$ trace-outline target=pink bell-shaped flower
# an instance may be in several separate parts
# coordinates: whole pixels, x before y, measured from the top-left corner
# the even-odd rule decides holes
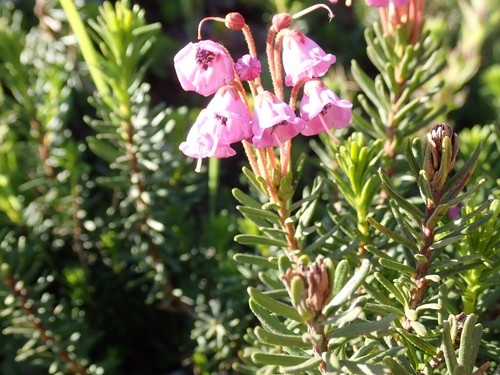
[[[283,61],[283,66],[285,73],[285,84],[288,86],[294,86],[299,80],[304,77],[314,78],[323,76],[332,64],[336,62],[336,57],[331,54],[326,54],[322,48],[318,46],[315,42],[306,36],[301,31],[295,30],[291,30],[284,36],[283,43],[283,51],[282,55]]]
[[[228,144],[220,143],[216,135],[216,127],[214,123],[205,124],[205,123],[197,121],[191,128],[185,141],[180,144],[179,149],[187,156],[198,159],[195,171],[200,173],[201,167],[201,162],[203,158],[211,157],[222,158],[230,157],[236,154],[235,150]]]
[[[408,4],[410,0],[365,0],[367,5],[373,7],[388,7],[390,3],[393,3],[396,7]]]
[[[306,123],[304,128],[301,132],[303,135],[310,136],[318,134],[326,130],[330,136],[333,137],[330,130],[333,128],[338,129],[344,128],[348,126],[351,120],[352,110],[352,103],[346,100],[342,100],[333,92],[320,80],[310,80],[304,84],[304,94],[301,103],[300,113],[302,118]]]
[[[235,69],[237,73],[242,81],[248,81],[253,80],[259,76],[261,72],[261,64],[259,60],[254,56],[247,54],[237,60],[235,64]]]
[[[207,106],[203,116],[207,116],[204,121],[215,121],[218,127],[217,132],[219,138],[219,142],[226,144],[238,142],[242,140],[251,138],[253,135],[251,125],[251,115],[247,106],[240,97],[236,88],[230,85],[227,85],[218,90],[216,94]]]
[[[250,122],[250,113],[248,108],[238,94],[238,91],[233,86],[227,85],[218,90],[216,94],[206,108],[201,111],[195,123],[191,129],[185,142],[181,143],[180,150],[187,156],[198,158],[198,164],[196,170],[199,171],[201,159],[208,157],[224,158],[236,154],[229,144],[253,137]]]
[[[268,91],[264,91],[255,97],[252,121],[252,128],[254,135],[252,142],[256,148],[277,146],[281,146],[284,142],[296,136],[301,131],[304,126],[304,122],[301,118],[296,116],[293,110],[285,103],[279,99],[272,93]]]
[[[225,49],[219,44],[210,40],[203,40],[196,43],[189,43],[174,56],[174,66],[180,83],[183,89],[187,91],[194,91],[204,96],[209,96],[216,92],[218,89],[234,80],[234,73],[232,59]]]

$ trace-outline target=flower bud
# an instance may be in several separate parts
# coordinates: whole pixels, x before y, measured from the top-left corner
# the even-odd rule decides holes
[[[306,265],[302,264],[298,264],[295,269],[289,268],[283,277],[286,286],[294,306],[302,317],[307,321],[321,313],[322,309],[332,298],[333,280],[333,264],[331,260],[318,257],[315,262]]]
[[[228,13],[225,17],[225,25],[228,29],[235,30],[242,30],[246,23],[244,18],[240,13],[236,12],[230,12],[232,13]]]
[[[271,29],[276,32],[278,32],[284,29],[289,27],[292,23],[293,19],[291,14],[286,13],[281,13],[273,16]]]
[[[440,124],[433,127],[427,135],[427,141],[424,147],[424,169],[428,176],[431,185],[435,192],[440,192],[446,180],[448,175],[454,167],[459,148],[459,136],[454,131],[452,127],[446,124]]]

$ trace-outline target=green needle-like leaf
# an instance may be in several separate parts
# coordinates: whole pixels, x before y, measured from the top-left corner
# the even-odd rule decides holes
[[[444,204],[440,204],[436,207],[435,207],[434,211],[428,219],[426,223],[428,227],[434,228],[437,224],[448,212],[450,208],[451,207],[447,204],[442,203]]]
[[[387,289],[402,306],[406,306],[407,302],[403,294],[398,288],[395,284],[386,279],[381,273],[375,271],[374,276],[381,285]]]
[[[289,335],[294,334],[290,330],[286,328],[284,324],[274,315],[270,313],[267,309],[263,307],[258,303],[251,299],[249,301],[249,306],[251,310],[261,323],[266,329],[275,333]]]
[[[252,299],[266,309],[278,315],[300,322],[304,321],[295,308],[291,306],[281,302],[271,297],[260,292],[256,288],[248,288],[248,293]]]
[[[257,337],[265,343],[272,345],[289,347],[302,348],[306,349],[311,347],[311,344],[303,341],[302,336],[298,335],[288,335],[279,333],[271,332],[259,326],[255,327],[255,333]]]
[[[278,267],[277,263],[271,262],[270,262],[269,258],[250,254],[246,254],[238,253],[233,256],[234,260],[240,263],[252,265],[256,265],[260,267],[265,268],[278,269]]]
[[[437,354],[437,348],[423,339],[401,328],[396,328],[398,333],[412,344],[417,348],[433,356]]]
[[[454,374],[458,364],[457,358],[455,352],[455,348],[451,337],[450,328],[450,324],[448,321],[444,321],[443,323],[442,340],[441,349],[443,352],[447,369],[449,374]]]
[[[392,322],[395,320],[396,316],[391,314],[379,320],[375,321],[364,322],[360,323],[356,322],[346,325],[340,328],[334,329],[328,333],[328,338],[353,337],[357,337],[365,335],[369,335],[371,333],[379,331],[384,331],[388,330]]]
[[[256,363],[264,365],[289,366],[295,366],[300,364],[310,359],[310,357],[302,356],[297,356],[282,354],[271,354],[267,353],[257,352],[251,355],[252,360]]]
[[[254,208],[259,209],[261,208],[262,204],[239,189],[235,187],[232,191],[233,196],[242,204],[246,206]]]
[[[380,265],[381,265],[386,268],[394,270],[400,272],[409,276],[413,276],[415,274],[415,270],[411,267],[399,262],[382,258],[380,258],[379,261]]]
[[[243,234],[235,236],[234,240],[239,243],[243,245],[253,245],[251,246],[259,245],[272,246],[285,247],[289,246],[285,240],[279,240],[263,236]]]
[[[416,206],[411,203],[398,192],[389,180],[385,170],[379,168],[379,173],[382,183],[384,187],[387,191],[390,196],[398,203],[400,207],[407,211],[410,215],[414,217],[417,222],[420,222],[423,218],[423,214]]]
[[[322,359],[317,357],[311,357],[311,358],[298,365],[292,366],[281,366],[280,368],[280,372],[284,374],[303,374],[310,370],[316,369],[318,366],[322,361]]]
[[[367,217],[367,221],[379,231],[387,236],[396,242],[410,249],[414,252],[418,252],[418,248],[417,243],[409,238],[407,238],[384,226],[377,221],[372,217]]]
[[[391,374],[394,375],[407,375],[407,373],[406,369],[399,364],[396,360],[391,357],[387,356],[388,357],[384,357],[383,361],[386,366],[391,370]]]
[[[476,324],[478,318],[473,314],[467,315],[467,317],[463,327],[462,334],[460,338],[460,345],[458,353],[458,363],[465,367],[465,373],[470,374],[474,367],[480,344],[483,329],[480,324]]]
[[[363,282],[366,277],[370,271],[371,265],[368,259],[364,259],[361,264],[360,268],[356,272],[353,277],[349,280],[335,297],[323,309],[325,315],[328,316],[340,306],[346,302]]]

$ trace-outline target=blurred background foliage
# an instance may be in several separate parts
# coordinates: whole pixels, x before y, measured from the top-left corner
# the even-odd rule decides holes
[[[244,15],[263,53],[264,42],[272,14],[279,12],[293,13],[317,2],[304,0],[188,0],[176,1],[146,0],[133,2],[146,12],[137,16],[143,25],[158,25],[141,33],[149,50],[137,51],[137,60],[124,67],[117,56],[101,55],[110,65],[106,85],[110,86],[111,98],[94,93],[94,87],[60,3],[54,0],[1,1],[0,18],[0,258],[2,272],[0,326],[0,372],[6,375],[60,373],[93,374],[230,373],[248,327],[256,325],[247,305],[246,287],[258,279],[253,270],[233,262],[232,254],[250,250],[233,242],[235,234],[257,232],[256,225],[236,212],[231,188],[249,189],[240,172],[243,161],[239,156],[223,161],[198,175],[193,166],[177,149],[206,100],[182,91],[173,70],[172,56],[189,41],[194,41],[199,20],[236,11]],[[498,129],[475,127],[500,120],[500,10],[494,1],[434,1],[428,2],[428,27],[438,36],[448,63],[444,88],[436,100],[447,105],[446,119],[458,130],[469,132],[464,142],[470,155],[480,139],[494,136]],[[329,23],[320,11],[295,24],[338,59],[327,81],[341,97],[353,100],[358,89],[348,70],[354,58],[366,73],[377,73],[365,54],[364,28],[375,20],[378,14],[358,0],[349,8],[340,3],[334,7],[335,19]],[[235,57],[246,53],[241,35],[214,23],[204,25],[203,36],[222,42]],[[75,4],[84,20],[94,20],[93,32],[88,28],[95,45],[106,41],[98,19],[107,25],[106,13],[100,12],[101,2],[77,0]],[[317,162],[309,161],[304,180],[311,182],[318,171]],[[482,162],[498,179],[498,169],[484,153]],[[495,140],[488,143],[492,155],[498,156]],[[306,151],[305,141],[299,140],[296,151]],[[128,71],[121,81],[111,73]],[[137,37],[132,28],[120,37]],[[112,87],[113,79],[124,86]],[[123,115],[123,106],[131,112]]]

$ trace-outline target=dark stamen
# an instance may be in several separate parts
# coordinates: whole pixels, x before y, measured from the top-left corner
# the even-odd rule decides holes
[[[215,119],[219,121],[221,125],[226,126],[227,124],[227,120],[229,120],[225,117],[221,116],[217,114],[215,114]]]
[[[331,103],[327,103],[320,112],[321,115],[325,116],[327,113],[329,109],[332,105]]]
[[[202,49],[198,48],[196,52],[196,60],[197,64],[201,65],[204,70],[207,70],[210,64],[215,57],[215,53]]]

